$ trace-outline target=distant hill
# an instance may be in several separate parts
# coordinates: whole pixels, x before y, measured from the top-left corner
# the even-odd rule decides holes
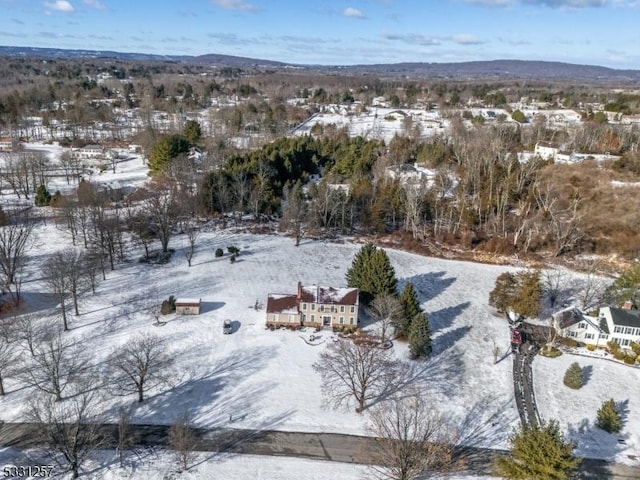
[[[477,79],[481,78],[490,79],[530,79],[569,80],[591,82],[611,82],[640,83],[640,70],[620,70],[599,66],[572,64],[556,62],[517,60],[493,60],[491,61],[479,61],[452,63],[407,63],[347,66],[343,69],[356,73],[371,73],[447,79]]]
[[[308,65],[299,65],[261,59],[218,54],[209,54],[197,56],[175,55],[163,55],[87,50],[73,50],[50,48],[0,46],[0,56],[70,59],[108,58],[133,61],[157,61],[243,68],[292,68],[338,74],[391,76],[398,76],[418,78],[468,80],[487,80],[528,79],[582,82],[587,83],[640,84],[640,70],[621,70],[598,66],[539,61],[515,60],[503,60],[442,63],[408,62],[404,63],[342,66]]]

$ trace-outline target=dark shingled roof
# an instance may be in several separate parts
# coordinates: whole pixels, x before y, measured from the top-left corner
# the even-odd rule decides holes
[[[628,310],[617,308],[610,308],[612,318],[614,325],[619,326],[632,327],[636,328],[640,328],[640,313],[636,310]]]
[[[266,309],[266,313],[277,313],[290,310],[297,310],[297,297],[295,294],[289,295],[273,295],[269,294]]]
[[[557,319],[559,327],[563,329],[575,324],[583,320],[583,316],[578,310],[574,308],[570,308],[556,313],[555,315]]]
[[[600,318],[599,325],[601,331],[606,334],[610,334],[606,318]]]

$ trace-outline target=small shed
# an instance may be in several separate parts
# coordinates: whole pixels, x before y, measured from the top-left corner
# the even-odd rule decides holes
[[[191,298],[180,298],[175,300],[176,314],[179,315],[199,315],[200,311],[201,303],[201,299]]]

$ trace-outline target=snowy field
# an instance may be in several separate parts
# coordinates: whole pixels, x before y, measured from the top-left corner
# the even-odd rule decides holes
[[[129,458],[121,468],[116,453],[111,451],[102,451],[95,454],[87,461],[87,468],[80,478],[91,480],[168,480],[174,478],[182,478],[190,480],[209,480],[213,478],[229,480],[312,480],[367,480],[371,478],[371,471],[368,467],[361,465],[286,457],[276,457],[211,453],[200,454],[188,472],[178,475],[175,460],[171,454],[159,449],[142,451],[134,464]],[[15,464],[27,465],[42,461],[41,458],[7,448],[0,451],[0,466]],[[433,478],[443,480],[496,480],[492,476],[465,476],[447,475]]]
[[[142,252],[131,253],[129,263],[118,265],[98,287],[96,294],[82,294],[79,316],[70,316],[70,330],[66,335],[80,342],[91,362],[100,367],[112,350],[140,331],[163,336],[176,361],[167,386],[151,391],[143,404],[138,404],[133,396],[119,396],[105,388],[100,407],[106,421],[115,420],[119,406],[131,407],[135,422],[167,424],[188,411],[198,426],[366,434],[368,414],[356,415],[352,407],[336,410],[330,408],[321,394],[320,376],[311,367],[334,334],[322,332],[321,344],[313,347],[300,338],[310,333],[265,330],[265,306],[268,293],[295,293],[296,283],[345,286],[345,273],[360,245],[346,240],[340,243],[305,240],[296,248],[293,239],[219,230],[210,225],[202,234],[190,269],[183,253],[188,241],[180,235],[173,238],[169,247],[177,249],[169,265],[147,265],[136,262]],[[510,268],[426,257],[388,249],[401,288],[408,282],[413,283],[432,326],[434,353],[427,362],[411,362],[415,379],[410,383],[438,408],[448,415],[463,444],[506,449],[511,428],[519,422],[514,400],[508,328],[503,319],[495,316],[486,301],[498,275]],[[564,355],[556,359],[535,358],[534,373],[537,400],[542,417],[558,419],[578,445],[578,453],[637,465],[640,454],[640,370],[603,360]],[[39,267],[50,253],[71,245],[70,236],[51,221],[38,229],[37,245],[29,252],[26,275],[22,288],[27,309],[38,313],[41,322],[58,321],[59,307],[41,278]],[[202,298],[203,306],[201,316],[166,316],[164,326],[156,326],[150,309],[169,296]],[[628,404],[623,433],[614,437],[593,428],[596,411],[603,400],[611,398]],[[0,421],[22,421],[25,407],[34,392],[11,378],[5,380],[7,395],[0,399]],[[139,157],[117,167],[115,176],[109,169],[93,180],[130,185],[144,182],[147,170]],[[588,383],[578,392],[562,386],[562,375],[573,360],[591,368]],[[254,461],[266,470],[262,478],[288,478],[277,472],[296,462],[303,471],[306,460],[272,459]],[[323,467],[316,478],[363,478],[357,467],[319,463]],[[239,458],[215,457],[214,466],[240,472],[223,478],[243,478]],[[234,245],[242,250],[237,262],[231,265],[228,255],[215,259],[214,250]],[[397,342],[392,352],[405,361],[408,357],[406,346]],[[224,336],[221,323],[227,319],[234,321],[234,333]],[[497,346],[506,356],[494,366],[492,351]],[[136,472],[131,478],[157,478]],[[362,328],[376,328],[363,318]]]
[[[537,356],[533,364],[534,387],[540,415],[544,418],[553,418],[558,420],[561,427],[575,443],[577,454],[587,457],[613,459],[621,463],[640,465],[640,399],[638,395],[640,384],[640,368],[632,367],[613,361],[594,357],[565,354],[555,359]],[[611,398],[622,408],[623,430],[617,434],[609,434],[595,426],[596,414],[603,401]],[[572,362],[576,362],[582,367],[586,384],[579,390],[572,390],[563,384],[564,374]]]
[[[426,137],[442,134],[447,130],[449,121],[441,118],[437,112],[429,112],[407,109],[372,107],[363,112],[356,113],[351,111],[347,111],[346,107],[336,106],[336,111],[328,111],[315,114],[293,130],[294,135],[309,135],[314,125],[334,125],[339,128],[346,127],[351,137],[360,136],[371,140],[376,139],[383,140],[388,144],[395,135],[408,134],[407,130],[419,129],[420,135]],[[409,122],[405,123],[405,116],[409,118]],[[404,112],[404,115],[397,112]]]

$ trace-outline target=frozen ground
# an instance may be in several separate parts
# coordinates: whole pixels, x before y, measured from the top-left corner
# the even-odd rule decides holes
[[[371,478],[371,472],[368,467],[361,465],[286,457],[273,457],[209,453],[199,454],[188,472],[178,475],[175,460],[172,454],[161,449],[140,451],[134,462],[131,455],[125,462],[125,467],[120,467],[116,453],[112,451],[102,451],[94,454],[88,462],[87,468],[81,478],[89,480],[167,480],[173,478],[192,480],[209,480],[213,478],[229,480],[301,480],[367,480]],[[36,456],[36,452],[18,452],[11,449],[0,450],[0,467],[13,464],[35,464],[42,459]],[[494,477],[480,476],[444,476],[439,478],[443,480],[495,480]]]
[[[135,422],[169,423],[188,410],[198,426],[335,432],[366,434],[367,413],[356,415],[351,408],[332,410],[321,395],[320,377],[311,367],[333,334],[322,332],[324,344],[312,346],[303,341],[301,332],[264,330],[265,311],[254,309],[256,301],[264,306],[268,293],[294,293],[297,282],[344,286],[346,271],[360,245],[348,242],[334,243],[305,240],[296,248],[292,239],[216,230],[212,226],[200,237],[191,269],[182,253],[187,241],[178,235],[170,243],[177,250],[170,264],[157,267],[136,262],[141,252],[131,253],[130,262],[117,266],[99,286],[96,294],[82,294],[79,317],[71,316],[68,336],[82,343],[86,353],[99,366],[116,347],[138,332],[151,332],[167,339],[168,350],[176,357],[175,369],[167,387],[153,391],[141,406],[133,396],[119,396],[105,389],[101,407],[107,420],[114,419],[119,405],[132,407]],[[510,429],[518,423],[513,392],[510,356],[493,365],[493,347],[508,355],[510,338],[504,319],[494,316],[486,301],[496,277],[508,267],[436,259],[388,249],[401,287],[412,281],[433,328],[434,354],[428,362],[413,363],[422,394],[450,416],[464,444],[506,449]],[[558,419],[577,443],[580,454],[638,464],[630,455],[640,456],[640,405],[636,396],[640,385],[640,370],[602,360],[565,356],[555,359],[536,358],[533,369],[538,403],[542,417]],[[28,308],[38,313],[41,322],[57,321],[58,306],[41,279],[39,267],[48,254],[71,244],[69,236],[51,221],[39,229],[37,245],[30,251],[23,291]],[[613,397],[617,401],[628,401],[624,431],[614,438],[593,428],[596,411],[602,400]],[[165,326],[156,327],[150,309],[168,296],[202,298],[203,307],[201,316],[167,316]],[[6,378],[7,395],[0,400],[0,421],[23,420],[23,408],[34,392],[11,378]],[[109,170],[99,176],[100,182],[141,183],[147,174],[141,158],[111,174]],[[571,391],[560,382],[569,363],[573,360],[591,368],[590,378],[583,390]],[[231,245],[239,246],[242,254],[234,265],[227,257],[215,258],[214,250]],[[222,320],[234,320],[234,334],[222,335]],[[396,342],[394,352],[400,358],[407,359],[406,346]],[[289,459],[270,459],[259,464],[288,465]],[[336,473],[334,478],[360,478],[351,470],[343,477]]]

